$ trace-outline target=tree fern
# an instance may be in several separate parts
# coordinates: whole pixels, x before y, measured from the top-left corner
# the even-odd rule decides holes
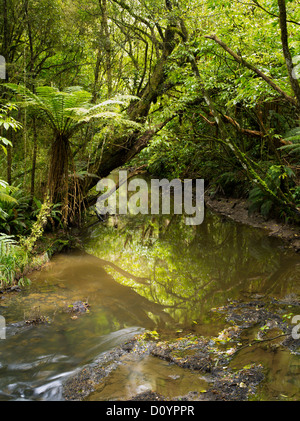
[[[95,105],[90,104],[92,95],[78,86],[68,87],[63,92],[54,87],[44,86],[36,88],[36,93],[34,93],[24,86],[9,83],[4,85],[23,98],[19,104],[23,106],[32,107],[38,111],[51,126],[54,132],[63,134],[67,136],[71,136],[78,125],[89,122],[92,119],[99,119],[103,120],[110,119],[115,119],[127,126],[138,127],[138,123],[132,121],[125,118],[115,106],[124,105],[133,100],[137,100],[139,98],[128,95],[122,95]],[[110,108],[114,106],[114,111]]]
[[[91,120],[109,120],[114,122],[118,125],[123,125],[135,129],[139,124],[131,121],[124,117],[120,109],[121,104],[123,106],[133,99],[137,101],[137,97],[124,96],[109,100],[97,105],[93,105],[90,103],[92,95],[78,86],[68,87],[64,91],[60,91],[56,88],[47,86],[37,87],[34,93],[24,86],[13,84],[5,84],[5,86],[15,92],[22,100],[21,105],[28,107],[32,107],[51,127],[54,135],[51,150],[51,155],[48,179],[48,185],[50,200],[56,203],[61,201],[64,210],[63,215],[64,221],[67,221],[68,215],[71,211],[69,204],[69,164],[71,161],[71,147],[70,140],[73,135],[80,125],[86,124]]]

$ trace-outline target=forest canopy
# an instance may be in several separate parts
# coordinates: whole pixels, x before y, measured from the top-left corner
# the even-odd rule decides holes
[[[53,224],[67,225],[78,224],[87,209],[95,203],[95,187],[98,181],[119,167],[142,168],[154,176],[170,178],[204,178],[207,194],[248,198],[251,210],[289,222],[299,221],[300,193],[299,179],[300,103],[300,9],[298,0],[221,1],[163,0],[2,0],[0,22],[0,53],[6,61],[6,74],[0,85],[1,95],[0,118],[1,135],[0,230],[7,235],[28,235],[46,200]]]

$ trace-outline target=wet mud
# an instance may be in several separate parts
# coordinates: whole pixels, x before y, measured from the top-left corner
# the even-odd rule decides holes
[[[300,230],[299,226],[282,222],[271,218],[267,220],[261,215],[256,212],[254,213],[249,213],[249,202],[245,199],[226,198],[220,197],[213,199],[210,197],[206,197],[205,201],[207,208],[216,213],[234,221],[254,227],[262,229],[266,231],[268,236],[281,239],[286,245],[286,247],[290,248],[297,252],[300,252]]]
[[[234,369],[232,363],[243,350],[261,347],[271,353],[283,350],[300,355],[300,339],[293,338],[293,326],[286,316],[291,314],[291,309],[300,307],[300,302],[296,296],[289,296],[282,300],[269,299],[268,301],[258,299],[246,302],[238,301],[231,302],[225,306],[211,309],[212,313],[217,313],[223,317],[228,326],[215,337],[208,337],[196,335],[194,331],[181,337],[167,337],[165,332],[151,340],[151,333],[147,332],[120,346],[108,352],[92,364],[87,366],[66,382],[64,386],[64,400],[93,400],[93,396],[98,396],[97,400],[102,395],[93,395],[94,391],[104,390],[107,379],[119,366],[129,361],[124,356],[128,355],[151,356],[168,362],[171,368],[177,366],[189,371],[198,373],[205,377],[207,385],[205,389],[200,391],[191,390],[184,395],[170,397],[167,393],[162,394],[155,390],[145,390],[130,397],[118,400],[166,401],[170,400],[203,401],[236,401],[259,400],[257,393],[259,386],[266,380],[264,364],[250,363],[239,369]]]

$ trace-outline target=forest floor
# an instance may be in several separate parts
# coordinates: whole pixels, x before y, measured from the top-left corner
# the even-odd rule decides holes
[[[249,213],[248,209],[249,205],[247,199],[242,199],[226,198],[220,197],[213,199],[206,197],[205,201],[207,208],[232,220],[241,223],[266,230],[268,236],[278,238],[284,241],[287,246],[293,249],[297,252],[300,252],[300,226],[289,224],[272,219],[266,220],[263,216],[258,213]]]

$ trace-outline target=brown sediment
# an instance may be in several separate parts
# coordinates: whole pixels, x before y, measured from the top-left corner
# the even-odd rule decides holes
[[[279,349],[289,352],[298,354],[300,349],[300,340],[292,339],[292,327],[283,316],[287,306],[300,307],[300,301],[294,297],[286,300],[279,300],[271,299],[267,302],[259,299],[246,302],[240,301],[234,301],[225,306],[210,310],[222,314],[227,322],[227,327],[215,337],[207,337],[190,333],[182,337],[166,336],[161,335],[158,339],[152,340],[148,333],[141,335],[103,355],[99,360],[92,365],[86,367],[74,377],[67,381],[64,388],[64,399],[69,400],[82,400],[87,398],[95,391],[101,392],[105,387],[111,373],[121,365],[129,362],[127,356],[151,356],[168,362],[171,368],[177,366],[190,372],[196,372],[205,377],[208,385],[205,390],[197,391],[191,390],[183,396],[171,397],[156,390],[147,390],[130,397],[129,400],[139,400],[150,401],[160,400],[213,401],[243,401],[251,399],[258,391],[258,387],[263,383],[265,376],[265,367],[261,364],[251,362],[240,369],[232,368],[231,363],[240,352],[244,352],[247,347],[254,349],[261,347],[269,352],[276,353]],[[255,329],[256,337],[252,339],[248,332]],[[118,400],[128,400],[124,397]]]

